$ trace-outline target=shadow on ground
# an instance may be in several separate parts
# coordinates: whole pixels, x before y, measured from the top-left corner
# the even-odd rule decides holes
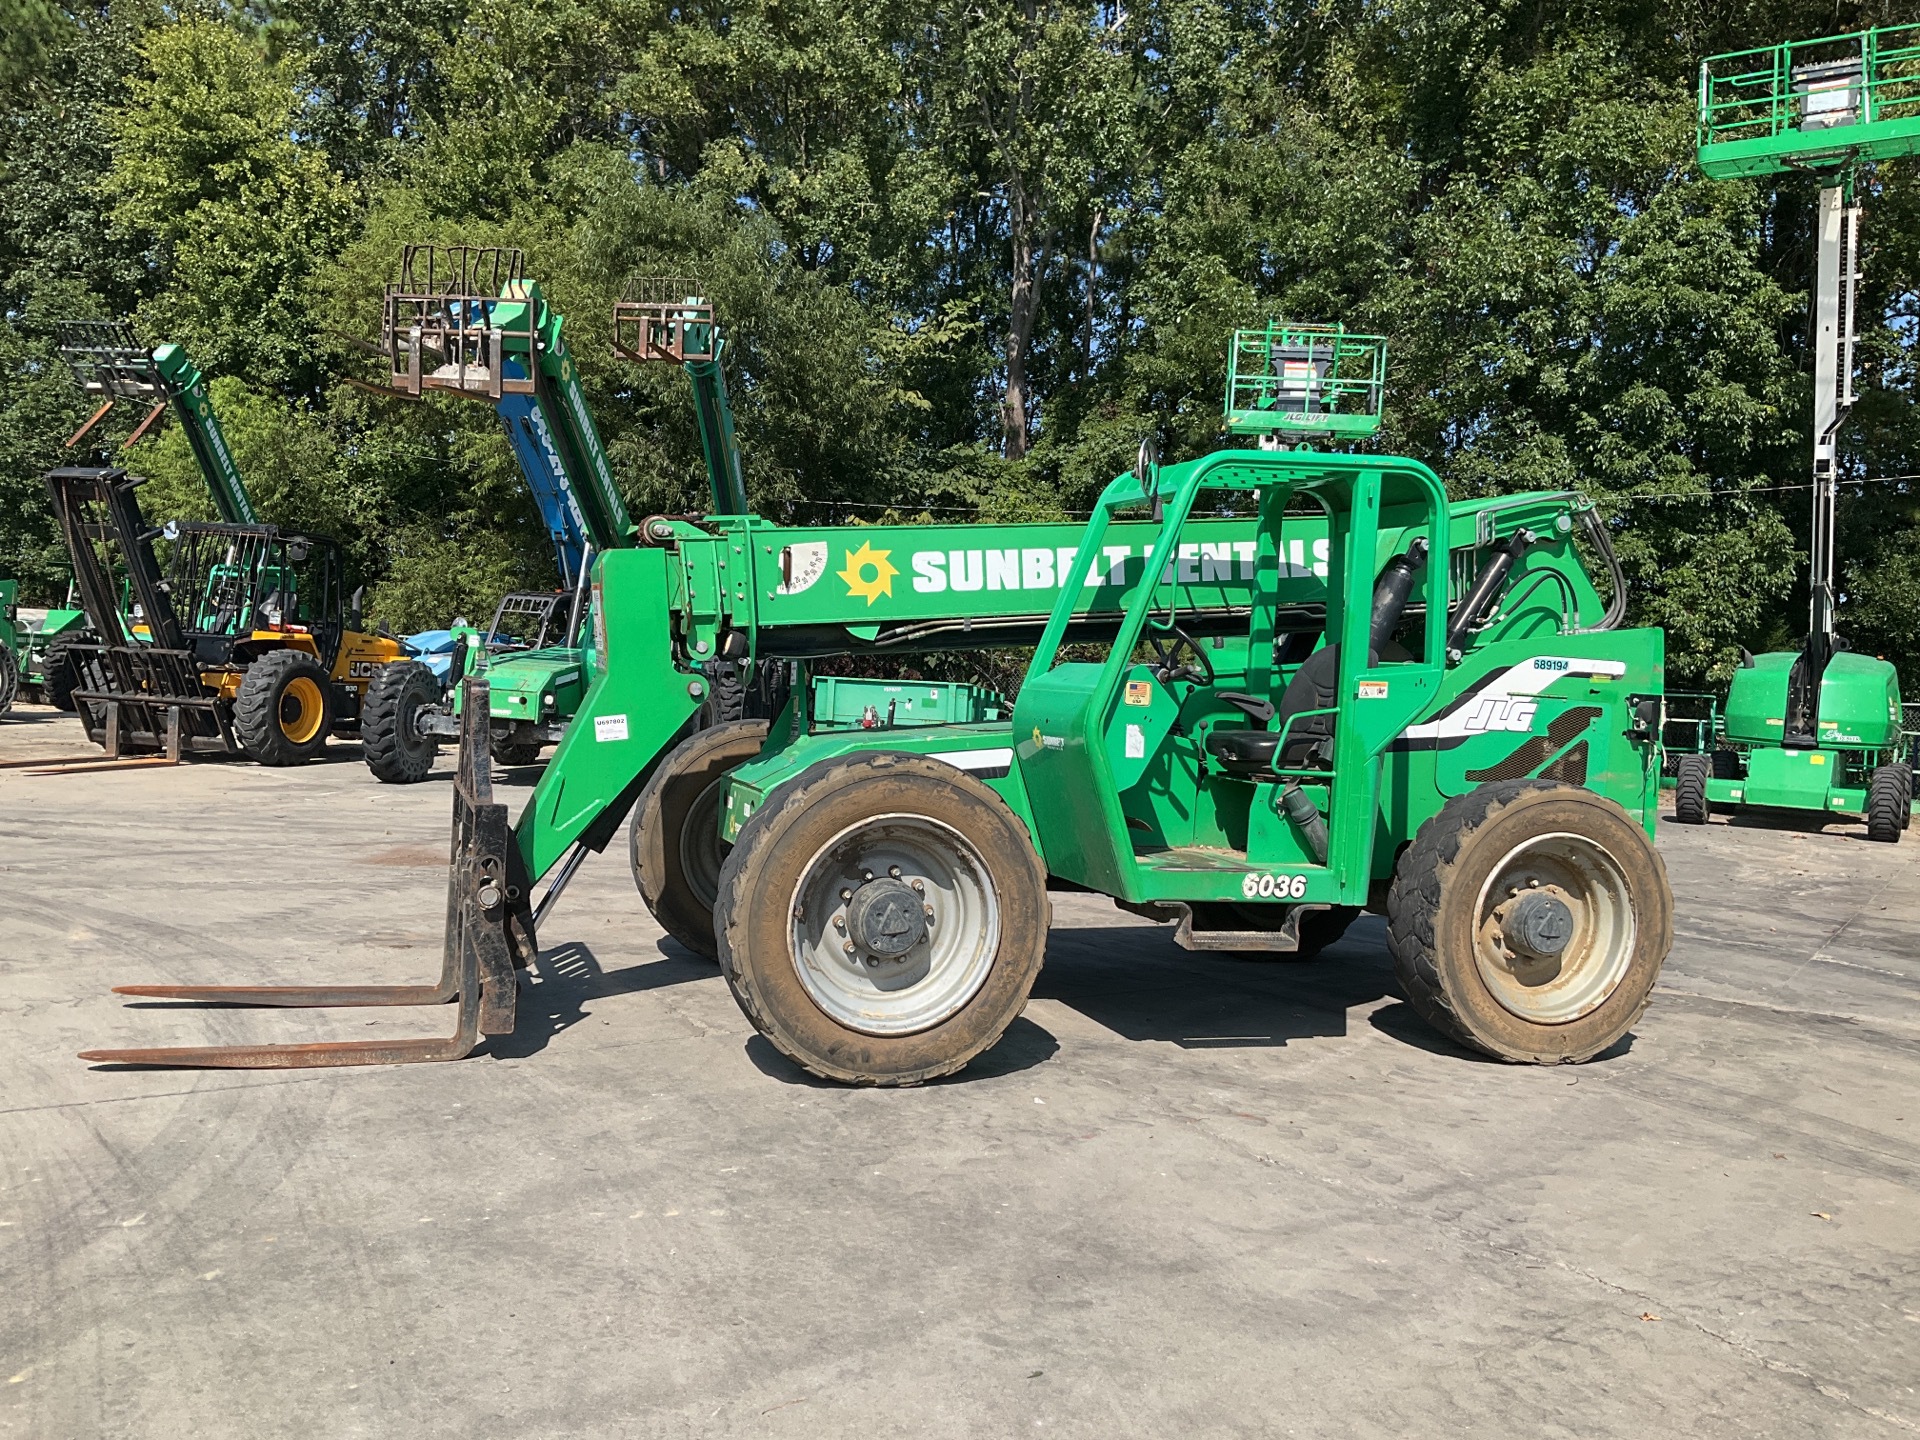
[[[1173,943],[1171,927],[1147,925],[1055,930],[1034,996],[1062,1003],[1129,1040],[1170,1042],[1187,1048],[1277,1047],[1297,1038],[1345,1036],[1351,1009],[1398,994],[1385,947],[1384,922],[1365,915],[1339,944],[1310,961],[1277,954],[1216,955],[1183,951]]]
[[[661,946],[661,959],[609,972],[603,969],[590,947],[574,941],[543,951],[532,968],[531,979],[523,978],[520,984],[516,1028],[512,1035],[488,1038],[483,1052],[497,1058],[524,1058],[541,1052],[554,1037],[588,1017],[587,1002],[649,991],[714,977],[716,967],[676,947]]]

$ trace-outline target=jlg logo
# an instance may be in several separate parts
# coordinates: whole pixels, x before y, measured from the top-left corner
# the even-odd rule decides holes
[[[1467,732],[1505,731],[1528,732],[1532,730],[1539,703],[1532,699],[1488,697],[1481,700],[1469,711],[1462,722],[1462,728]]]

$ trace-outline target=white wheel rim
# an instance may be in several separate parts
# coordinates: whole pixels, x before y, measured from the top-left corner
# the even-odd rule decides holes
[[[873,1036],[899,1036],[931,1029],[963,1009],[984,985],[999,947],[1001,923],[996,894],[983,857],[959,831],[939,821],[917,814],[883,814],[848,827],[823,845],[804,866],[790,900],[789,946],[796,974],[814,1004],[841,1027]],[[879,882],[893,899],[912,894],[920,903],[925,929],[914,944],[899,955],[880,954],[862,945],[860,918],[849,897]]]
[[[1508,852],[1489,874],[1478,895],[1474,941],[1477,969],[1490,994],[1503,1008],[1524,1021],[1544,1025],[1567,1024],[1597,1009],[1613,994],[1631,965],[1637,932],[1628,881],[1615,856],[1588,836],[1553,832],[1528,839]],[[1568,932],[1563,946],[1550,954],[1531,947],[1525,933],[1523,905],[1552,913]]]

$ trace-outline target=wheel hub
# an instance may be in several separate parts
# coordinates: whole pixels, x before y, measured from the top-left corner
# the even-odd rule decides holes
[[[1539,1025],[1568,1024],[1603,1005],[1627,973],[1634,951],[1636,925],[1628,882],[1619,864],[1603,845],[1584,835],[1556,832],[1525,839],[1494,866],[1481,886],[1474,943],[1476,967],[1492,999],[1517,1018]]]
[[[881,960],[895,960],[923,941],[928,932],[928,918],[921,897],[899,879],[887,877],[861,885],[847,905],[846,922],[849,938],[858,948]]]
[[[933,817],[907,813],[878,815],[846,828],[820,848],[799,876],[790,906],[790,943],[796,974],[810,998],[828,1017],[849,1030],[879,1036],[912,1034],[932,1028],[964,1008],[987,980],[1000,944],[999,906],[987,865],[971,842],[956,829]]]
[[[1572,911],[1565,901],[1550,890],[1533,889],[1520,896],[1505,913],[1502,924],[1504,938],[1511,947],[1524,954],[1543,959],[1555,958],[1564,950],[1572,937],[1575,923]]]

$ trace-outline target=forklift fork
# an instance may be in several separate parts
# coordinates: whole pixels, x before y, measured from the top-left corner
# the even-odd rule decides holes
[[[325,986],[130,985],[114,987],[117,995],[225,1006],[308,1007],[422,1006],[458,1002],[454,1032],[450,1037],[285,1044],[88,1050],[79,1057],[100,1064],[192,1068],[315,1068],[459,1059],[470,1053],[481,1035],[509,1034],[514,1030],[517,992],[516,960],[533,954],[533,940],[524,886],[515,882],[510,856],[511,836],[505,805],[492,799],[488,741],[488,685],[483,673],[465,679],[459,768],[455,776],[451,854],[442,972],[437,982],[427,985]]]

